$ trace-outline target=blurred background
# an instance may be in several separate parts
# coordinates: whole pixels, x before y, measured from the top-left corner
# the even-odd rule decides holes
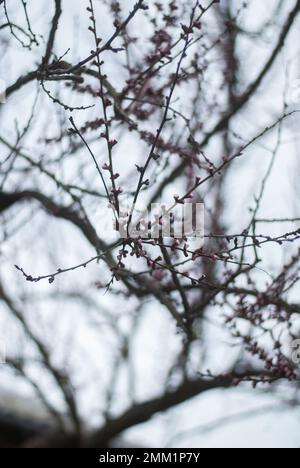
[[[100,84],[90,62],[78,74],[82,79],[51,81],[38,74],[59,2],[11,0],[0,5],[0,77],[6,88],[0,107],[0,354],[0,447],[76,445],[79,438],[92,438],[92,445],[114,447],[299,447],[299,380],[275,379],[273,383],[254,386],[247,381],[236,387],[224,376],[233,371],[261,370],[261,365],[225,322],[236,310],[241,296],[213,295],[183,283],[195,312],[195,338],[187,341],[169,310],[182,311],[179,289],[169,270],[159,269],[150,273],[146,260],[127,256],[125,276],[110,283],[119,248],[112,248],[102,215],[108,200],[85,142],[69,131],[71,115],[101,167],[108,162],[107,144],[100,136],[97,120],[105,118],[97,90]],[[222,173],[196,190],[197,200],[205,203],[205,232],[235,236],[251,226],[255,212],[255,233],[273,238],[300,228],[299,187],[299,115],[297,111],[300,101],[299,25],[298,2],[277,0],[220,1],[197,4],[200,24],[194,30],[182,66],[182,74],[171,99],[170,115],[159,144],[160,159],[151,163],[147,173],[151,184],[141,192],[141,202],[158,201],[172,205],[174,194],[185,194],[197,174],[204,177],[227,157],[243,151]],[[112,45],[123,50],[102,53],[102,84],[113,105],[108,108],[110,137],[118,142],[113,151],[114,168],[124,197],[133,200],[138,178],[136,166],[144,164],[150,148],[146,132],[154,132],[162,120],[162,103],[169,92],[183,46],[182,25],[189,24],[195,1],[146,1],[150,9],[138,11]],[[284,278],[279,297],[290,304],[299,304],[298,263],[299,239],[288,242],[267,242],[256,249],[246,247],[242,261],[250,265],[257,254],[261,262],[231,281],[234,287],[252,289],[255,301],[259,291],[269,291]],[[63,0],[49,64],[61,59],[74,66],[95,50],[88,0]],[[273,353],[273,341],[279,340],[287,358],[291,358],[291,333],[298,338],[300,331],[296,305],[286,320],[271,315],[271,307],[267,302],[260,323],[242,319],[237,325]],[[93,0],[93,13],[103,45],[135,6],[133,1]],[[206,259],[187,269],[192,276],[206,275],[210,284],[219,284],[237,271],[238,265]],[[225,248],[215,239],[207,237],[203,245],[208,257]],[[83,265],[108,248],[112,257],[92,262],[83,267],[57,275],[58,270]],[[201,164],[194,163],[197,152],[191,134],[204,152]],[[162,60],[157,53],[175,43]],[[136,88],[127,81],[141,75]],[[155,74],[146,72],[155,62]],[[45,280],[31,281],[45,274]],[[234,260],[241,263],[240,251]]]

